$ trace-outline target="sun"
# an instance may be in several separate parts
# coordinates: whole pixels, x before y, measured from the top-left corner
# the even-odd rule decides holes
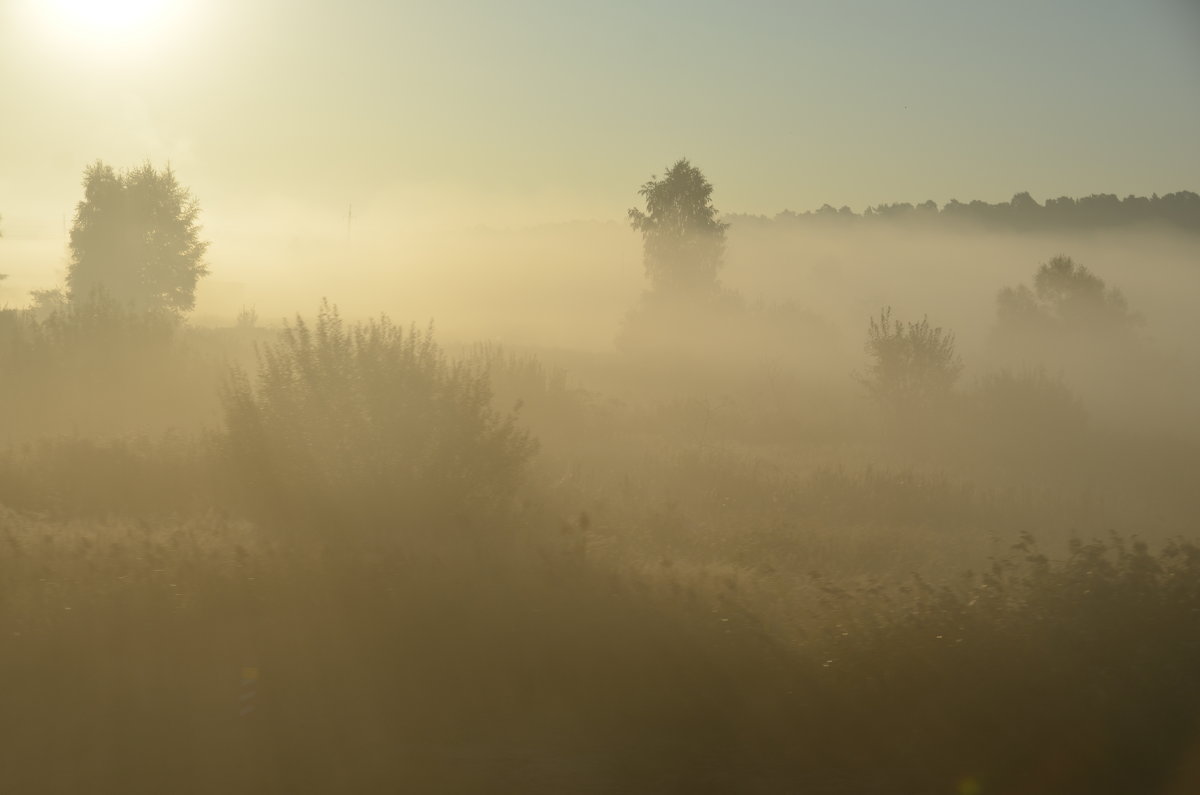
[[[169,0],[49,0],[48,4],[61,23],[70,26],[87,28],[100,33],[129,32],[140,27],[151,25],[173,5]]]
[[[64,43],[73,46],[88,45],[86,49],[98,49],[116,52],[143,47],[163,34],[177,22],[189,0],[40,0],[34,5],[45,29]]]

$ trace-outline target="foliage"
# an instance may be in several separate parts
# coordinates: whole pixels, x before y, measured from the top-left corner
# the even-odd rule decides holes
[[[1122,199],[1112,194],[1096,194],[1077,198],[1069,197],[1049,198],[1041,205],[1027,192],[1015,194],[1009,202],[990,203],[979,200],[964,202],[952,199],[940,208],[931,200],[916,204],[905,202],[868,207],[859,215],[846,206],[836,209],[826,204],[817,210],[799,213],[785,209],[772,219],[760,216],[734,215],[729,217],[737,224],[776,225],[798,225],[835,222],[839,224],[880,223],[904,224],[929,228],[935,225],[949,229],[967,225],[1009,231],[1077,230],[1128,227],[1139,224],[1156,224],[1195,232],[1200,231],[1200,195],[1188,190],[1159,196],[1155,194],[1149,197],[1130,195]]]
[[[879,590],[829,588],[832,606],[844,615],[826,634],[825,664],[831,672],[830,689],[858,694],[836,730],[896,777],[893,791],[936,791],[933,782],[969,774],[989,791],[1122,793],[1166,791],[1195,735],[1200,693],[1193,670],[1200,664],[1200,639],[1194,620],[1200,605],[1200,550],[1193,544],[1171,541],[1157,555],[1140,541],[1072,541],[1063,560],[1053,560],[1026,534],[1008,555],[997,558],[984,574],[967,576],[961,583],[936,586],[917,578],[893,598],[891,610],[882,612]],[[924,757],[924,765],[907,766],[910,755]],[[895,740],[906,729],[912,740]]]
[[[878,318],[870,318],[866,351],[870,358],[867,375],[861,379],[871,396],[881,404],[898,411],[933,407],[943,402],[949,396],[962,369],[961,361],[955,352],[954,334],[939,327],[931,327],[926,317],[919,322],[903,323],[893,319],[890,306],[882,310]]]
[[[1004,370],[984,376],[968,396],[971,423],[966,442],[975,450],[975,455],[993,464],[1042,470],[1064,466],[1070,457],[1079,455],[1088,427],[1088,416],[1080,398],[1060,379],[1051,377],[1042,369]]]
[[[486,373],[448,361],[429,330],[402,329],[385,318],[348,326],[333,307],[323,304],[313,325],[298,317],[277,343],[262,346],[255,380],[236,370],[223,397],[226,429],[225,443],[231,475],[251,510],[268,517],[316,526],[345,525],[349,517],[369,525],[415,531],[414,522],[442,523],[505,505],[535,444],[515,423],[515,415],[494,412]]]
[[[67,313],[71,309],[65,291],[60,288],[34,290],[30,291],[31,304],[29,308],[35,318],[40,321],[46,320],[57,313]]]
[[[1065,255],[1059,255],[1042,264],[1035,274],[1033,290],[1025,285],[1002,290],[998,297],[998,319],[1002,327],[1035,331],[1080,332],[1094,333],[1129,329],[1140,321],[1130,310],[1122,293],[1086,268]]]
[[[492,395],[492,405],[499,412],[519,411],[524,426],[540,440],[550,436],[560,443],[570,443],[592,430],[591,396],[582,390],[571,386],[564,369],[546,365],[536,356],[506,349],[497,343],[478,343],[461,354],[462,363],[486,375]]]
[[[51,522],[0,509],[0,674],[23,685],[1,692],[0,760],[18,791],[169,791],[182,780],[213,791],[480,791],[502,782],[522,792],[595,790],[634,793],[672,791],[793,791],[797,781],[820,792],[1191,792],[1182,768],[1198,728],[1200,549],[1179,541],[1154,551],[1136,540],[1076,541],[1056,560],[1026,537],[985,571],[943,585],[916,578],[900,585],[789,575],[764,581],[723,573],[660,567],[631,574],[553,563],[509,569],[426,564],[384,547],[356,557],[336,544],[319,554],[247,524],[210,514],[172,521]],[[788,607],[813,618],[785,642],[771,642],[756,611],[784,600],[780,584],[799,579],[807,584]]]
[[[668,169],[661,179],[654,175],[638,192],[646,201],[645,212],[634,207],[628,211],[632,227],[642,234],[645,270],[654,291],[669,294],[688,294],[710,292],[717,288],[717,273],[723,262],[726,224],[717,219],[717,211],[710,200],[713,188],[700,170],[685,159],[680,159]]]
[[[208,243],[199,239],[199,204],[177,180],[169,166],[160,172],[148,163],[120,174],[99,160],[84,171],[84,199],[78,204],[70,236],[70,259],[66,281],[71,302],[80,302],[100,290],[121,304],[137,309],[181,313],[194,308],[196,282],[208,272],[203,260]]]

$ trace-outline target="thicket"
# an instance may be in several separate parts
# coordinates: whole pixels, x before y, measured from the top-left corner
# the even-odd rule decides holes
[[[382,525],[401,533],[419,532],[421,524],[434,524],[444,533],[447,518],[464,524],[503,512],[535,447],[532,437],[517,426],[515,414],[495,411],[487,372],[447,358],[429,330],[403,329],[384,318],[350,326],[326,303],[311,326],[301,318],[284,329],[278,341],[262,345],[254,378],[236,370],[224,391],[223,470],[241,497],[241,503],[257,517],[294,526]]]

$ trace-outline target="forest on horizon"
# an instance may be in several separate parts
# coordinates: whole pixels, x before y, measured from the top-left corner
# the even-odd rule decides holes
[[[1185,190],[1162,195],[1118,197],[1114,194],[1097,194],[1076,198],[1062,196],[1039,203],[1027,192],[1016,193],[1009,202],[990,203],[979,200],[964,202],[952,199],[940,207],[932,200],[915,204],[904,202],[868,206],[861,214],[846,206],[835,208],[827,204],[814,211],[798,212],[784,210],[772,217],[750,214],[729,214],[726,219],[736,223],[794,225],[833,220],[848,222],[875,221],[948,226],[956,224],[1014,232],[1103,229],[1150,223],[1191,231],[1200,231],[1200,194]]]

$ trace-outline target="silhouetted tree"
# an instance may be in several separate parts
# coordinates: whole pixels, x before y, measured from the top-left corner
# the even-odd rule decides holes
[[[85,197],[78,205],[70,235],[70,260],[67,278],[69,299],[75,303],[101,291],[124,306],[139,310],[186,312],[194,307],[196,283],[207,271],[203,259],[208,243],[199,239],[198,204],[188,191],[178,183],[170,167],[158,172],[149,164],[121,173],[99,161],[85,169],[83,184]]]
[[[1032,228],[1038,226],[1044,219],[1044,208],[1036,202],[1028,192],[1021,192],[1013,196],[1008,206],[1009,211],[1008,216],[1009,223],[1016,228]]]
[[[714,291],[718,288],[717,273],[722,264],[727,224],[717,220],[717,211],[710,201],[713,187],[698,168],[681,158],[659,179],[655,175],[638,190],[646,202],[646,210],[629,209],[630,224],[643,235],[645,269],[654,291],[665,294],[685,294]]]
[[[1111,194],[1092,195],[1077,200],[1069,197],[1049,199],[1042,206],[1027,192],[1016,193],[1010,201],[993,204],[977,200],[965,204],[953,198],[940,209],[932,200],[914,206],[908,203],[882,204],[866,208],[861,215],[856,215],[847,206],[837,210],[827,204],[814,211],[799,213],[787,211],[776,216],[773,222],[793,224],[809,221],[825,221],[832,218],[927,224],[932,221],[1020,230],[1033,230],[1051,228],[1102,228],[1143,223],[1163,223],[1200,232],[1200,195],[1186,191],[1160,196],[1156,194],[1150,197],[1128,196],[1122,200]],[[724,217],[742,226],[746,223],[748,216],[733,214]]]
[[[1033,290],[1025,285],[1002,290],[998,297],[998,318],[1002,326],[1023,327],[1030,330],[1069,329],[1093,331],[1129,328],[1138,322],[1138,317],[1130,311],[1122,293],[1067,256],[1059,255],[1042,264],[1035,275]]]

